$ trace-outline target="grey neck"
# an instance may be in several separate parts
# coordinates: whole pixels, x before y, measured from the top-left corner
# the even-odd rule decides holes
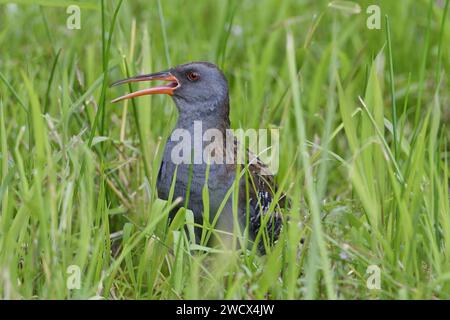
[[[216,105],[211,105],[211,102],[205,103],[196,103],[195,107],[181,100],[175,100],[179,111],[179,115],[176,127],[188,130],[193,133],[194,124],[201,122],[203,131],[210,129],[217,129],[223,132],[230,127],[228,98],[224,101],[218,101]]]

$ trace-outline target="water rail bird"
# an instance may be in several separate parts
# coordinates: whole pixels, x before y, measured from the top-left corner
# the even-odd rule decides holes
[[[259,158],[245,148],[244,153],[248,160],[244,166],[248,174],[246,180],[242,174],[238,177],[239,189],[237,211],[237,219],[233,217],[232,196],[228,195],[226,202],[227,192],[232,188],[237,176],[236,161],[228,161],[228,156],[236,160],[239,143],[234,136],[230,136],[229,101],[228,82],[221,70],[214,64],[207,62],[193,62],[173,67],[165,71],[135,76],[115,82],[111,86],[134,82],[156,80],[165,81],[165,84],[130,93],[115,99],[111,102],[116,102],[144,95],[159,94],[166,94],[171,96],[178,110],[179,116],[172,135],[176,132],[187,133],[188,138],[182,141],[189,150],[201,156],[208,146],[202,141],[194,141],[196,126],[201,125],[203,133],[211,128],[225,138],[214,140],[219,151],[215,156],[215,161],[190,161],[190,163],[181,163],[174,161],[173,156],[179,152],[181,142],[169,138],[166,144],[157,180],[158,197],[168,199],[174,175],[176,172],[174,192],[174,197],[186,197],[189,189],[188,208],[193,211],[195,223],[200,225],[203,223],[204,203],[202,192],[208,170],[207,184],[209,193],[209,221],[213,221],[216,214],[224,201],[218,221],[217,228],[232,231],[234,221],[238,220],[242,230],[247,230],[251,240],[255,242],[262,253],[278,239],[283,222],[281,211],[287,201],[285,195],[279,191],[273,176]],[[232,148],[224,144],[231,139]]]

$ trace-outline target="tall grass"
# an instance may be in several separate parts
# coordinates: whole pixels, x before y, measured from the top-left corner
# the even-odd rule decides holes
[[[46,0],[35,4],[25,0],[14,6],[0,0],[0,207],[0,297],[16,299],[79,298],[132,299],[200,299],[204,298],[247,299],[383,299],[450,298],[449,120],[449,91],[447,71],[450,67],[448,0],[441,4],[434,1],[378,1],[381,11],[381,30],[369,30],[366,26],[368,1],[351,2],[305,1],[191,1],[188,6],[182,1],[81,1],[81,30],[66,29],[66,12],[60,1]],[[157,71],[192,60],[208,60],[221,65],[230,83],[232,128],[280,128],[280,166],[276,180],[290,198],[291,206],[282,237],[266,256],[259,256],[256,250],[227,251],[220,247],[208,248],[206,239],[214,235],[214,221],[206,222],[202,241],[195,243],[192,212],[182,209],[168,226],[168,213],[181,199],[160,200],[157,196],[156,179],[164,144],[176,120],[176,110],[168,97],[145,97],[113,106],[108,101],[122,92],[107,87],[112,80],[139,73]],[[382,273],[380,290],[367,288],[368,266],[377,265]],[[77,290],[67,286],[71,265],[81,269],[81,286]],[[203,200],[209,201],[206,185]]]

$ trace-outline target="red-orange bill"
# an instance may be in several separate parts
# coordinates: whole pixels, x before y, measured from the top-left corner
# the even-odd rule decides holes
[[[165,71],[151,74],[141,75],[121,80],[115,82],[110,86],[115,86],[127,83],[147,81],[156,80],[169,81],[168,83],[163,85],[157,86],[150,88],[137,91],[121,96],[111,101],[113,103],[132,98],[144,95],[157,94],[166,94],[173,95],[174,90],[179,86],[178,79],[169,72]]]

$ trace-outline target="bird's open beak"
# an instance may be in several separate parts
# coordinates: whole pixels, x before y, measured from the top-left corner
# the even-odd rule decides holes
[[[111,87],[127,83],[136,82],[148,81],[153,80],[157,80],[170,81],[164,85],[156,86],[151,88],[145,89],[127,94],[117,98],[111,101],[113,103],[123,100],[132,98],[144,95],[157,94],[166,94],[173,95],[175,89],[179,88],[179,83],[177,78],[167,71],[150,74],[141,75],[117,81],[112,84],[111,83]]]

